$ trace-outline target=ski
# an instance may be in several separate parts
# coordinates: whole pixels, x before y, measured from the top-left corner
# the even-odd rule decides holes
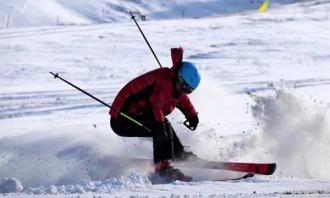
[[[181,166],[184,167],[202,168],[209,169],[213,169],[226,170],[239,172],[255,174],[268,175],[272,175],[275,171],[276,167],[276,163],[254,163],[234,162],[223,162],[211,161],[200,159],[196,160],[194,160],[179,162],[174,162],[175,165],[179,167]]]
[[[237,181],[247,179],[255,176],[253,175],[255,174],[248,173],[246,173],[240,176],[231,176],[227,175],[227,177],[221,178],[202,178],[201,180],[201,178],[187,177],[189,179],[185,182],[189,182],[206,181]],[[164,184],[171,183],[176,180],[166,177],[161,177],[158,175],[153,173],[148,176],[148,177],[152,184]]]
[[[254,174],[252,173],[247,173],[242,176],[234,178],[225,179],[213,180],[216,181],[235,181],[249,178],[254,177]]]
[[[201,159],[195,159],[197,160],[181,161],[176,161],[172,162],[174,167],[183,168],[195,168],[202,169],[219,170],[239,172],[248,174],[271,175],[275,172],[276,168],[276,163],[260,163],[238,162],[226,162],[212,161]],[[135,167],[139,166],[140,167],[153,167],[153,159],[124,158],[118,157],[112,157],[112,164],[116,161],[120,161],[122,163],[130,164]]]

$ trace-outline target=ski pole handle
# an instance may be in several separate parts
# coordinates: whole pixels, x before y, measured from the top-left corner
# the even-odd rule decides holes
[[[191,126],[188,120],[187,120],[182,123],[189,129],[193,131],[195,131],[197,127],[198,126]]]

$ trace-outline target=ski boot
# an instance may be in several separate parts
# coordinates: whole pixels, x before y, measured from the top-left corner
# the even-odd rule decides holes
[[[176,180],[182,181],[184,182],[188,182],[192,180],[192,177],[187,176],[182,173],[179,169],[177,169],[170,165],[169,161],[168,160],[164,160],[156,164],[155,165],[155,174],[159,176],[161,176],[160,177],[162,181],[158,183],[170,183]]]

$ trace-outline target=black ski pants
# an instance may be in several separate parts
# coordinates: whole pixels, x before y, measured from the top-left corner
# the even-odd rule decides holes
[[[116,134],[120,136],[127,137],[149,137],[153,138],[153,155],[155,163],[160,162],[162,160],[175,159],[173,158],[183,152],[184,148],[178,137],[175,132],[170,122],[165,118],[165,129],[169,137],[167,141],[159,142],[155,141],[154,134],[153,132],[150,132],[143,128],[137,125],[131,121],[123,117],[120,117],[117,119],[110,118],[110,123],[111,127]],[[146,126],[151,129],[153,129],[156,122],[153,117],[149,116],[133,116],[133,118],[144,124]]]

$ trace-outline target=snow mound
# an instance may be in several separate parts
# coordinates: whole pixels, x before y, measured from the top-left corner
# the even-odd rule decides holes
[[[56,186],[55,185],[35,187],[30,187],[25,190],[24,193],[31,194],[58,194],[56,193],[64,194],[68,194],[75,193],[82,194],[90,192],[103,193],[110,193],[126,191],[132,191],[140,189],[151,188],[152,184],[149,179],[145,176],[134,172],[127,176],[113,177],[103,180],[95,181],[87,180],[79,184],[66,185]]]
[[[20,181],[14,178],[2,178],[0,181],[0,193],[15,193],[23,191],[23,187]]]

